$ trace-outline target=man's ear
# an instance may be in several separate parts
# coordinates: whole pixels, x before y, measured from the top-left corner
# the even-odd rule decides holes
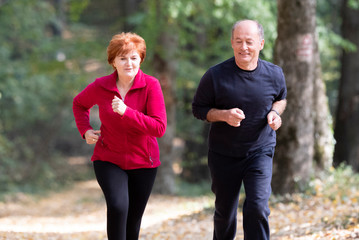
[[[265,40],[263,38],[260,45],[262,46],[260,46],[260,50],[262,50],[264,47]]]

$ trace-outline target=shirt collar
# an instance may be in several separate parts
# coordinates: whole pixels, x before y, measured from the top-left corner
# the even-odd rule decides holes
[[[113,73],[107,76],[101,78],[101,83],[100,81],[101,86],[111,91],[118,91],[116,83],[118,76],[116,69]],[[142,88],[146,86],[146,83],[144,75],[145,75],[140,68],[139,70],[135,77],[134,82],[130,90]]]

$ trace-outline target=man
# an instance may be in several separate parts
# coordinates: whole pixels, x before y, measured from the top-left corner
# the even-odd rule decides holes
[[[245,189],[246,197],[243,207],[243,218],[244,240],[269,239],[270,234],[268,220],[270,212],[268,202],[271,192],[272,163],[276,141],[276,131],[282,124],[281,117],[286,105],[286,96],[287,92],[283,73],[281,68],[273,64],[260,59],[259,54],[264,45],[264,39],[263,28],[258,22],[250,20],[243,20],[235,23],[232,29],[231,45],[234,53],[233,57],[209,69],[201,79],[192,104],[193,113],[196,118],[210,122],[208,162],[212,180],[212,190],[215,195],[214,232],[213,240],[225,240],[234,239],[236,234],[237,211],[239,195],[242,183]]]

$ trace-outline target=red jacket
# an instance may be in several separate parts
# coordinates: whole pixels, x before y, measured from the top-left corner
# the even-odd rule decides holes
[[[73,111],[77,127],[83,138],[87,130],[92,129],[89,120],[90,109],[97,104],[99,108],[99,115],[101,122],[101,136],[94,149],[92,161],[99,160],[111,162],[119,166],[125,170],[143,168],[152,168],[160,166],[160,159],[159,148],[156,137],[162,137],[166,129],[167,121],[165,105],[163,96],[159,81],[155,78],[146,74],[144,74],[140,69],[135,78],[132,86],[125,97],[124,103],[128,106],[123,116],[117,113],[113,112],[111,104],[114,96],[121,98],[116,85],[117,75],[117,70],[110,75],[99,78],[89,85],[74,98],[73,103]]]

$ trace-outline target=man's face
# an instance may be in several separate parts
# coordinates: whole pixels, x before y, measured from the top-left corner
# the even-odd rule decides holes
[[[231,42],[235,57],[236,63],[241,69],[246,70],[254,70],[257,66],[259,56],[259,52],[263,49],[264,44],[264,40],[260,38],[256,22],[249,21],[245,21],[240,23],[235,27],[232,37]]]

